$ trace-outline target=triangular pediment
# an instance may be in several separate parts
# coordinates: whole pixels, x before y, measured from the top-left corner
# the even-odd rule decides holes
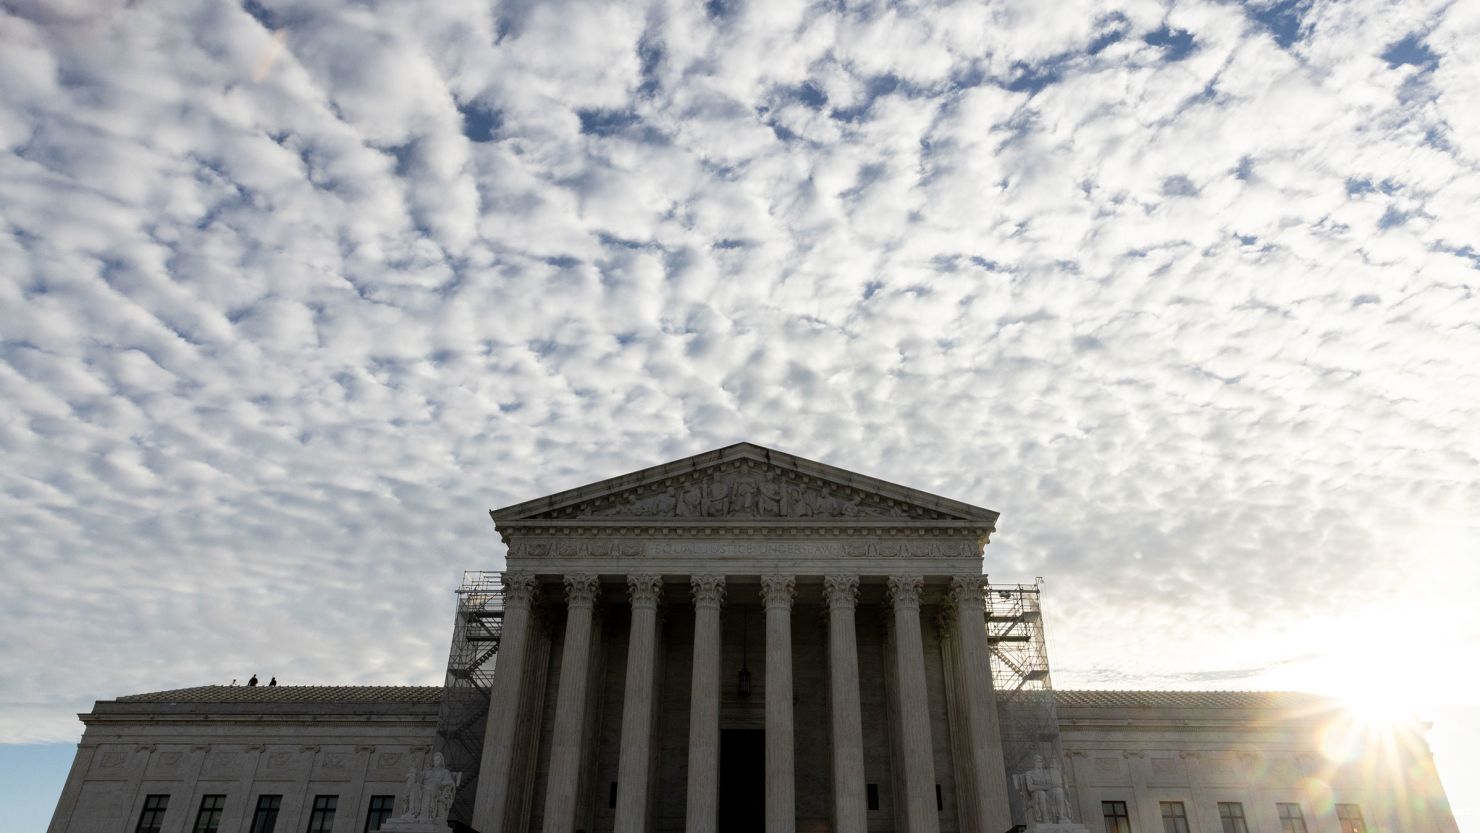
[[[998,517],[996,512],[747,443],[742,443],[512,506],[491,513],[496,522],[629,520],[655,524],[667,520],[690,522],[706,520],[824,522],[877,521],[918,522],[977,522],[990,527]]]

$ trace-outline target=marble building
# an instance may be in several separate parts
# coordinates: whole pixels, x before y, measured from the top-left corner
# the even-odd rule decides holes
[[[83,720],[86,729],[49,833],[140,833],[406,830],[417,779],[433,771],[457,796],[439,809],[435,826],[492,833],[732,833],[988,833],[1104,830],[1108,833],[1280,833],[1457,832],[1419,725],[1400,725],[1378,750],[1360,736],[1336,755],[1330,738],[1345,725],[1339,707],[1323,698],[1289,693],[1054,691],[1045,659],[1020,652],[1043,642],[1035,607],[1003,616],[993,602],[1034,591],[999,589],[983,576],[983,554],[998,513],[750,444],[740,444],[493,511],[492,519],[508,550],[506,569],[488,589],[462,598],[446,687],[198,687],[101,701]],[[456,779],[431,761],[443,754]]]

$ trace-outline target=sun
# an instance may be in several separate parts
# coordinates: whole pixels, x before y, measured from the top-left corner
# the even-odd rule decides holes
[[[1340,693],[1339,698],[1352,721],[1359,727],[1371,730],[1392,729],[1412,721],[1412,702],[1394,691],[1377,688],[1365,688],[1359,690]]]

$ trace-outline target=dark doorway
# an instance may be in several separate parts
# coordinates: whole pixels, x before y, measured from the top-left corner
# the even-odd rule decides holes
[[[765,765],[764,730],[733,729],[721,731],[719,808],[718,833],[764,833],[765,817],[764,813],[765,797],[764,785]]]

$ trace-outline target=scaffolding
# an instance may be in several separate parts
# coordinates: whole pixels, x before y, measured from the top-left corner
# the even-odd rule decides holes
[[[456,594],[458,599],[454,627],[438,721],[437,744],[448,768],[461,774],[460,786],[449,815],[450,821],[471,824],[492,684],[501,635],[504,608],[502,583],[497,572],[470,571],[465,573]]]
[[[1040,599],[1042,579],[1038,578],[1033,584],[986,584],[984,614],[1006,771],[1012,776],[1035,768],[1035,757],[1041,757],[1044,766],[1063,768],[1064,759],[1046,645]],[[1026,811],[1019,790],[1013,789],[1010,794],[1014,824],[1026,824]]]

